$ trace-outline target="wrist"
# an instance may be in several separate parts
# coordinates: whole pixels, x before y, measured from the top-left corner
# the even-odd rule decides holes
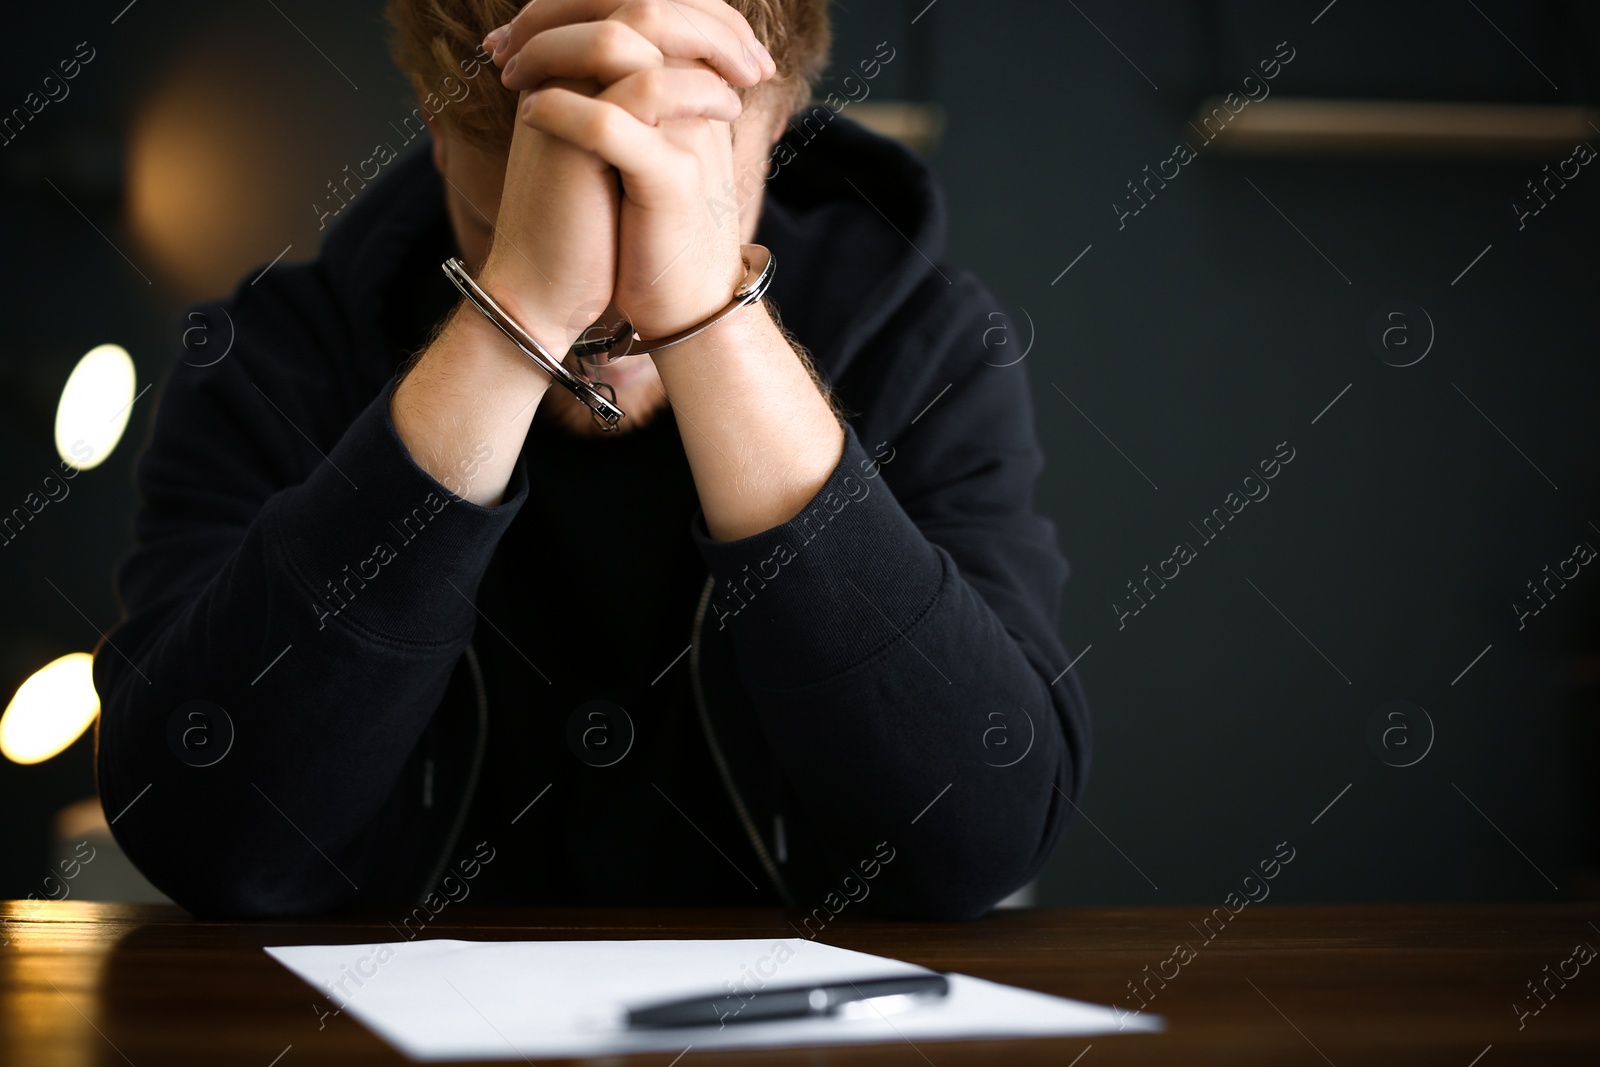
[[[552,385],[552,379],[542,368],[523,353],[493,324],[464,300],[457,308],[440,337],[449,342],[442,352],[448,361],[478,387],[514,390],[520,394],[530,392],[540,397]]]
[[[708,364],[716,364],[723,373],[742,374],[753,370],[758,374],[766,352],[775,345],[788,347],[788,339],[763,300],[758,300],[735,310],[693,337],[665,349],[649,353],[664,381],[686,371],[693,375],[701,375]]]
[[[640,337],[647,338],[665,337],[690,328],[712,317],[726,307],[746,277],[747,269],[742,257],[736,249],[733,258],[722,267],[687,271],[684,264],[670,270],[673,275],[682,270],[685,278],[696,278],[692,284],[685,284],[683,290],[658,304],[638,309],[637,316],[629,316],[629,320]]]
[[[561,360],[590,323],[582,320],[575,301],[568,307],[561,300],[547,298],[546,292],[556,287],[542,279],[529,283],[521,273],[503,269],[491,261],[477,277],[478,284],[515,322],[531,335],[552,355]],[[462,305],[486,328],[515,350],[496,326],[468,305]]]

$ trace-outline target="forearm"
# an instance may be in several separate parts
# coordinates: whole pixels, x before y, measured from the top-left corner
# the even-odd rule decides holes
[[[207,595],[137,655],[149,685],[130,670],[111,670],[98,735],[101,801],[123,847],[149,880],[196,914],[265,917],[319,913],[348,900],[367,883],[365,837],[391,794],[405,761],[436,708],[460,653],[457,648],[376,648],[353,630],[330,630],[313,641],[302,636],[262,655],[262,630],[282,632],[282,620],[268,614],[259,628],[249,622],[260,606],[231,604],[221,595]],[[238,637],[211,631],[211,623],[237,631]]]
[[[502,500],[531,421],[552,380],[477,311],[463,303],[395,389],[391,409],[394,425],[416,464],[453,493],[472,503],[493,507]],[[564,352],[571,341],[566,330],[549,327],[530,313],[513,316],[552,352]],[[503,306],[511,303],[503,288],[493,294]],[[470,469],[472,478],[461,476]]]
[[[718,541],[730,541],[769,529],[793,518],[817,493],[838,463],[844,444],[843,428],[805,365],[762,304],[744,308],[697,337],[652,356],[676,414],[709,534]]]
[[[816,821],[832,855],[844,866],[888,838],[899,856],[876,888],[871,907],[883,915],[939,919],[974,919],[1036,874],[1073,811],[1067,799],[1078,795],[1073,731],[1064,727],[1076,689],[1066,679],[1054,689],[971,588],[953,574],[933,607],[915,624],[894,620],[907,630],[902,638],[864,603],[857,633],[889,632],[889,647],[855,670],[800,690],[751,693],[754,706],[800,808]]]
[[[887,486],[883,470],[895,456],[879,445],[870,456],[851,431],[841,460],[815,501],[789,522],[737,542],[716,541],[696,529],[696,543],[717,581],[707,628],[729,636],[742,680],[792,789],[843,859],[866,853],[894,827],[904,843],[880,904],[898,913],[964,917],[977,914],[1030,878],[1058,835],[1080,784],[1088,743],[1082,698],[1071,675],[1060,676],[1066,658],[1035,598],[1064,578],[1063,566],[1037,524],[971,523],[925,535]],[[965,549],[961,567],[946,545]]]
[[[525,495],[525,477],[515,474],[508,503],[492,510],[454,499],[409,459],[387,415],[391,396],[385,388],[303,482],[268,497],[248,526],[237,533],[194,512],[194,493],[174,498],[163,490],[186,446],[185,407],[163,413],[149,463],[163,472],[141,525],[154,533],[122,573],[129,616],[96,657],[96,685],[104,700],[98,749],[105,806],[123,845],[157,885],[183,904],[211,912],[252,913],[317,910],[353,890],[319,849],[359,884],[352,856],[437,704],[477,618],[471,601],[490,556]],[[186,703],[197,698],[224,710],[236,734],[233,746],[212,766],[194,767],[168,729]],[[199,736],[222,737],[215,721]]]

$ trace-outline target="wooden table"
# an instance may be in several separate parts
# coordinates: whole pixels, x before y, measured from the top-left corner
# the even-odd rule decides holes
[[[1568,963],[1579,943],[1600,947],[1600,905],[1275,906],[1250,905],[1208,943],[1192,926],[1207,914],[1205,907],[1050,909],[1003,912],[971,925],[834,920],[818,940],[1092,1002],[1136,1006],[1128,982],[1156,991],[1148,1010],[1166,1015],[1167,1032],[1056,1040],[908,1043],[772,1052],[688,1053],[680,1067],[709,1063],[957,1065],[1010,1063],[1092,1067],[1115,1063],[1321,1065],[1393,1064],[1495,1067],[1513,1063],[1600,1064],[1600,962]],[[0,1062],[42,1067],[77,1065],[247,1064],[256,1067],[409,1062],[348,1016],[320,1016],[333,1006],[260,950],[266,944],[354,943],[400,940],[384,917],[277,923],[201,923],[172,908],[67,902],[46,904],[0,903],[0,1000]],[[693,937],[794,937],[790,914],[774,910],[493,910],[451,905],[432,921],[425,936],[490,940]],[[1512,1005],[1535,1008],[1528,981],[1547,992],[1543,1009],[1520,1020]],[[1186,964],[1166,963],[1181,940],[1197,948]],[[628,1066],[671,1062],[665,1055],[627,1058]],[[1162,988],[1149,973],[1177,974]]]

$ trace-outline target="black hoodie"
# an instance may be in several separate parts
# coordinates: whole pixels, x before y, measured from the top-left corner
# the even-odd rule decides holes
[[[316,262],[276,266],[194,317],[212,336],[165,380],[151,440],[138,465],[137,547],[118,575],[125,617],[96,654],[98,785],[117,840],[151,881],[197,915],[264,917],[312,914],[350,903],[434,912],[465,896],[531,903],[786,903],[808,910],[807,932],[843,910],[932,918],[974,918],[1039,873],[1072,815],[1086,775],[1090,733],[1082,694],[1056,631],[1066,565],[1032,498],[1041,463],[1024,363],[995,359],[985,337],[1008,325],[997,303],[971,275],[943,263],[947,225],[934,177],[910,152],[843,119],[791,129],[756,235],[778,258],[770,299],[849,415],[843,458],[813,502],[791,522],[731,543],[708,538],[671,417],[609,440],[565,440],[537,420],[501,505],[486,509],[451,495],[412,461],[387,412],[397,370],[454,300],[438,262],[452,251],[439,180],[424,149],[402,159],[336,221]],[[606,767],[582,732],[592,724],[639,748]],[[625,707],[594,719],[590,697]]]

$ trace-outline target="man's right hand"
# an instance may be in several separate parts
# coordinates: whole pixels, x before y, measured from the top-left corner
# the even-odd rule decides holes
[[[614,282],[620,188],[615,172],[596,156],[519,123],[513,134],[503,175],[486,177],[462,171],[497,164],[492,154],[468,151],[449,139],[443,149],[445,195],[459,197],[471,214],[494,225],[489,251],[476,275],[480,285],[558,359],[609,303]],[[397,430],[415,462],[453,494],[490,507],[501,502],[532,417],[552,379],[464,301],[394,392],[390,411]],[[484,201],[483,187],[493,188],[493,177],[503,177],[499,206]],[[601,88],[595,82],[564,81],[562,86],[590,96]],[[434,136],[452,139],[455,134],[440,128]]]
[[[478,281],[525,328],[559,359],[589,325],[598,319],[611,300],[615,276],[620,188],[617,172],[596,155],[518,123],[512,137],[492,244]],[[592,97],[602,89],[597,82],[560,79],[551,83]]]

